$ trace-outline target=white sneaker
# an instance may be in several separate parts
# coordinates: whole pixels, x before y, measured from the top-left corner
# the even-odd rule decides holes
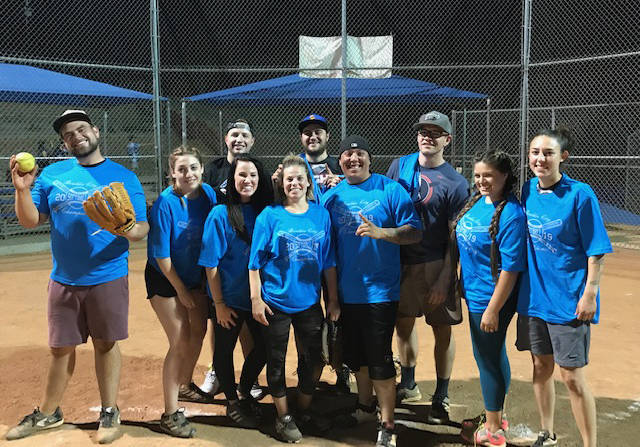
[[[257,381],[252,387],[250,391],[250,395],[256,400],[260,400],[265,397],[267,393],[262,389],[258,383]]]
[[[211,367],[206,373],[205,378],[200,388],[204,392],[213,396],[218,393],[220,388],[220,384],[215,372]]]

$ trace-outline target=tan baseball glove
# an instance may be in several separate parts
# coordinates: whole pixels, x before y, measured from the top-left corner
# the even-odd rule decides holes
[[[87,216],[105,230],[120,235],[124,235],[134,227],[136,223],[135,214],[132,203],[126,190],[122,182],[112,182],[108,187],[104,187],[101,192],[97,191],[83,202],[83,206]]]

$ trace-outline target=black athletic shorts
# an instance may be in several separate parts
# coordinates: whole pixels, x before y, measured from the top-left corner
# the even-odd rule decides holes
[[[398,301],[368,304],[342,304],[341,316],[343,328],[343,347],[345,364],[353,371],[359,371],[362,366],[368,367],[370,378],[376,380],[384,380],[395,377],[395,370],[392,351],[392,341],[398,310]]]
[[[173,297],[177,297],[177,292],[166,277],[154,267],[151,263],[147,262],[145,269],[145,281],[147,293],[147,299],[157,296],[169,298]]]

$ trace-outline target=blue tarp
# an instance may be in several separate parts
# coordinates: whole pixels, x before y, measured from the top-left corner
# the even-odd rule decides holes
[[[256,104],[287,104],[312,101],[316,103],[339,103],[341,99],[341,79],[335,78],[308,78],[296,74],[283,77],[261,81],[223,90],[205,93],[185,98],[185,100],[206,102],[221,105],[229,103],[239,103],[252,102]],[[486,98],[488,95],[443,86],[433,83],[395,75],[388,78],[378,79],[346,78],[348,102],[376,102],[387,103],[394,102],[398,103],[409,102],[437,102],[451,98]]]
[[[636,226],[640,226],[640,215],[632,213],[628,211],[614,206],[608,203],[600,202],[600,205],[604,221],[607,224],[620,224]]]
[[[152,95],[99,82],[30,66],[0,63],[0,102],[38,103],[53,104],[70,104],[86,106],[95,105],[100,102],[118,103],[139,100],[153,100]]]

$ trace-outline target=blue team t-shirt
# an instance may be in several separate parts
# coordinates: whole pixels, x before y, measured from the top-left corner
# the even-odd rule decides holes
[[[44,168],[35,182],[32,192],[33,201],[39,212],[49,216],[51,231],[50,235],[53,264],[51,279],[64,284],[84,286],[101,284],[128,275],[127,263],[129,243],[127,239],[103,230],[86,215],[82,203],[96,191],[100,191],[112,182],[122,182],[129,195],[134,208],[137,221],[146,221],[146,202],[142,187],[135,174],[122,166],[108,159],[98,164],[86,167],[79,164],[76,157],[55,163]]]
[[[375,173],[362,183],[351,185],[345,180],[323,194],[322,203],[330,212],[338,267],[339,293],[342,302],[350,304],[360,304],[399,301],[401,267],[400,262],[400,246],[387,241],[358,236],[354,233],[361,223],[360,213],[379,227],[394,228],[406,225],[421,229],[421,224],[408,194],[399,183],[381,175]]]
[[[216,202],[215,191],[207,184],[202,184],[202,193],[196,198],[192,200],[184,196],[178,196],[171,185],[165,189],[155,202],[150,212],[150,229],[147,247],[148,262],[162,275],[156,258],[169,258],[179,277],[188,288],[194,288],[202,285],[202,271],[198,266],[204,223],[209,213]]]
[[[498,203],[487,203],[483,196],[474,205],[459,221],[456,228],[456,234],[461,266],[461,279],[465,296],[469,310],[474,313],[483,313],[486,309],[494,292],[495,286],[491,271],[491,238],[489,234],[489,229],[496,207]],[[496,242],[500,255],[498,263],[498,271],[521,272],[526,270],[527,261],[526,254],[526,219],[520,204],[514,195],[509,195],[507,202],[500,216],[498,232],[496,236]]]
[[[210,268],[218,268],[222,292],[222,298],[227,306],[247,311],[251,311],[248,270],[250,247],[236,232],[232,227],[229,218],[227,207],[223,205],[214,208],[209,215],[205,223],[204,233],[202,239],[202,247],[199,260],[199,265]],[[248,235],[252,235],[256,217],[255,212],[251,204],[241,205],[244,222]],[[207,290],[210,297],[211,293],[207,283]]]
[[[426,168],[419,165],[418,160],[418,152],[394,160],[390,166],[386,175],[390,178],[399,182],[409,193],[423,226],[423,236],[421,241],[415,244],[401,246],[401,256],[403,264],[418,264],[445,258],[449,236],[449,222],[454,221],[469,196],[469,182],[447,162],[435,168]]]
[[[552,189],[538,189],[538,178],[533,178],[523,185],[522,202],[526,215],[528,230],[528,274],[524,275],[518,301],[518,313],[540,318],[549,323],[564,324],[576,319],[576,307],[586,285],[588,257],[612,252],[612,247],[605,228],[597,198],[589,185],[575,180],[564,174],[561,179]],[[597,299],[597,310],[592,323],[598,323],[600,308],[598,290]]]
[[[268,206],[257,218],[254,229],[248,270],[260,270],[262,285],[262,298],[267,304],[287,313],[295,313],[305,310],[319,302],[322,271],[335,266],[335,259],[331,239],[331,224],[328,212],[322,207],[310,201],[308,210],[301,214],[290,213],[281,205]]]

